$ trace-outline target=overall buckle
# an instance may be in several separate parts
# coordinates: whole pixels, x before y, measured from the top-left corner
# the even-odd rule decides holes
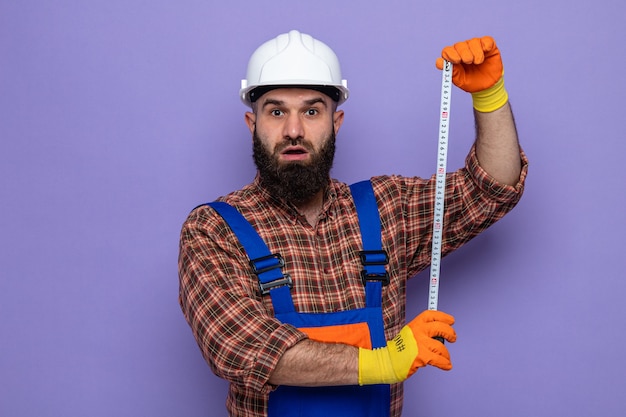
[[[361,262],[364,267],[360,274],[364,286],[367,281],[380,281],[384,287],[390,283],[390,278],[387,271],[381,272],[372,272],[368,266],[383,266],[388,264],[389,260],[387,252],[383,250],[372,250],[370,251],[360,251],[359,254]]]
[[[261,274],[277,269],[281,269],[285,264],[284,260],[280,254],[273,254],[250,260],[249,263],[253,271],[259,278],[259,287],[262,295],[268,294],[272,289],[283,286],[293,287],[293,282],[290,275],[281,273],[281,277],[271,281],[263,283],[260,279]]]
[[[259,287],[262,295],[267,295],[273,289],[279,287],[286,286],[291,289],[293,286],[293,282],[291,276],[288,274],[284,274],[281,278],[265,283],[259,282]]]

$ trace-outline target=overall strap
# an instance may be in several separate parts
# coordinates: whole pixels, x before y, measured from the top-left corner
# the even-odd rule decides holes
[[[275,313],[284,313],[296,311],[289,291],[292,286],[292,280],[289,274],[283,274],[282,269],[284,261],[280,254],[272,254],[263,240],[252,226],[238,210],[224,202],[212,202],[207,204],[214,209],[226,222],[243,246],[249,259],[249,263],[259,280],[259,286],[262,295],[270,294]]]
[[[371,181],[365,180],[350,186],[357,212],[362,239],[363,249],[360,253],[361,261],[364,268],[361,272],[361,278],[365,286],[366,294],[366,307],[381,307],[382,303],[382,286],[389,284],[390,278],[385,266],[388,264],[388,255],[382,248],[381,225],[379,212]]]

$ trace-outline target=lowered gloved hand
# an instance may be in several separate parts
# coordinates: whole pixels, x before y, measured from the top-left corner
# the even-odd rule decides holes
[[[359,348],[359,385],[378,384],[389,384],[402,382],[416,372],[417,368],[430,365],[449,371],[452,367],[449,353],[444,344],[432,338],[437,336],[442,337],[452,343],[456,341],[456,334],[451,325],[455,323],[453,317],[440,311],[426,310],[413,319],[410,323],[403,327],[396,337],[387,342],[387,347],[372,349]]]
[[[503,72],[503,66],[499,50],[493,38],[488,36],[480,38],[474,38],[443,48],[441,57],[436,60],[437,69],[443,69],[443,63],[444,59],[453,64],[453,72],[452,81],[458,87],[472,94],[474,108],[481,112],[491,112],[500,108],[508,101],[508,94],[504,87]]]

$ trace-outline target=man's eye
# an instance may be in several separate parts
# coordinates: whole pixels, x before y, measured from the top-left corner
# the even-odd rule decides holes
[[[309,109],[306,113],[307,115],[312,116],[317,115],[318,113],[317,109]]]
[[[281,111],[277,109],[274,110],[273,111],[272,109],[271,114],[274,116],[278,117],[282,115],[283,114],[282,111]]]

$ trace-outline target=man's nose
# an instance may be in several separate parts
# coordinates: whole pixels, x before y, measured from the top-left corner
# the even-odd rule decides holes
[[[288,116],[285,122],[284,128],[283,135],[286,139],[295,139],[304,137],[304,125],[301,119],[299,114],[293,113]]]

